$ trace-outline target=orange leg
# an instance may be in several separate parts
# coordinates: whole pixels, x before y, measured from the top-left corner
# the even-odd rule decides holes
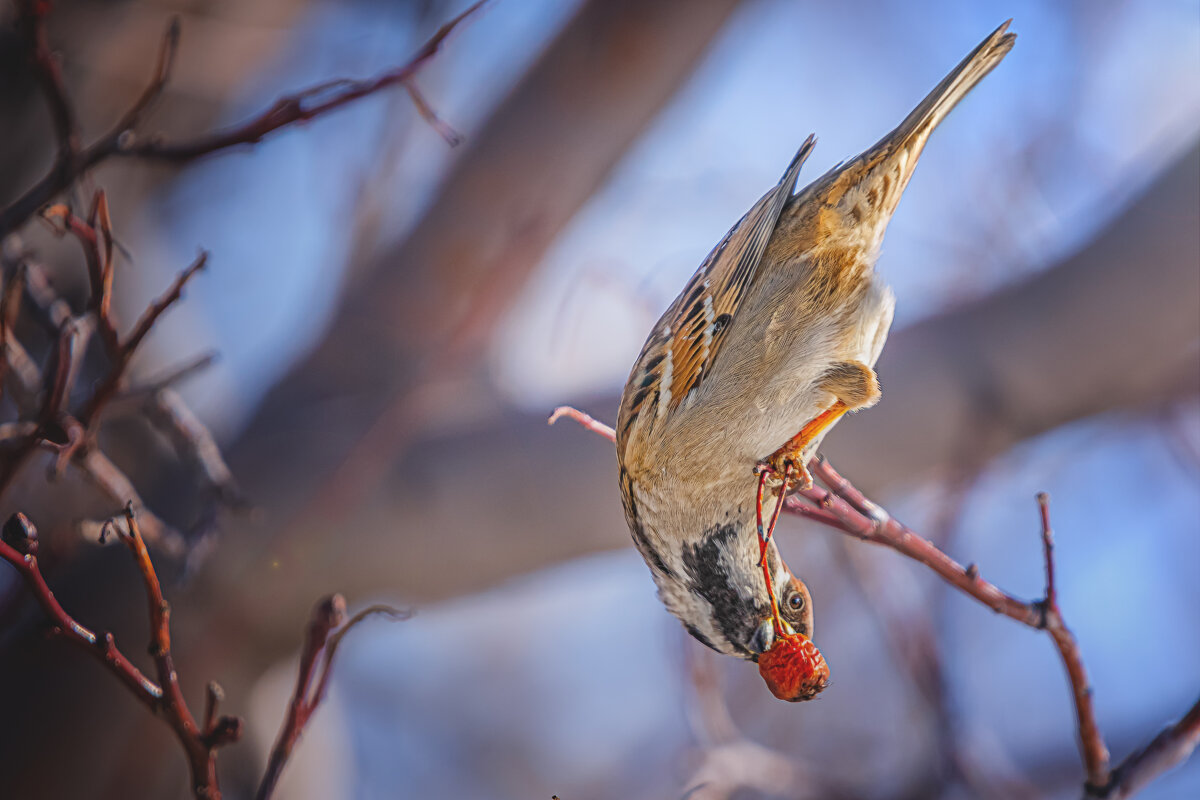
[[[792,438],[764,462],[765,467],[777,475],[785,475],[785,466],[790,465],[795,475],[794,486],[804,489],[811,487],[812,479],[802,459],[803,451],[824,431],[849,410],[844,402],[839,400],[808,423]]]

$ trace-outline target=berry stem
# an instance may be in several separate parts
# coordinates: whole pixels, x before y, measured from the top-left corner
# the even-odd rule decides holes
[[[780,616],[778,602],[771,577],[767,550],[786,498],[788,483],[791,476],[792,465],[789,461],[784,463],[784,470],[774,509],[768,524],[764,529],[763,516],[763,501],[765,484],[768,473],[773,471],[766,467],[760,468],[756,499],[756,516],[760,553],[759,564],[762,568],[767,591],[770,601],[774,628],[777,637],[785,636],[785,630]]]

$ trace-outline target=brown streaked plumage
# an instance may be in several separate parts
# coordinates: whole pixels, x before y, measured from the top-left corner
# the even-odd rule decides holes
[[[810,135],[775,186],[752,207],[715,248],[651,332],[626,384],[616,428],[622,497],[634,541],[650,567],[663,601],[697,639],[720,652],[754,660],[771,642],[770,603],[759,561],[755,517],[756,467],[788,468],[801,484],[810,480],[803,466],[841,414],[873,405],[881,395],[873,368],[890,327],[895,299],[873,270],[883,235],[930,134],[952,109],[1010,50],[1015,39],[1006,22],[966,57],[892,132],[863,154],[834,168],[794,195],[796,179],[815,142]],[[787,625],[811,638],[813,633],[811,597],[770,544],[768,562]]]

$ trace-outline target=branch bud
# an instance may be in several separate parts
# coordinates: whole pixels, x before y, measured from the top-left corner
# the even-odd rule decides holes
[[[24,555],[37,555],[39,540],[38,533],[35,527],[25,515],[19,512],[14,514],[4,523],[1,536],[3,542]]]

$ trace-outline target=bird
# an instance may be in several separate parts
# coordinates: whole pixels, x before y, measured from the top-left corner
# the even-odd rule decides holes
[[[772,609],[777,606],[784,636],[814,637],[813,599],[805,583],[782,560],[774,542],[759,538],[761,505],[756,508],[756,485],[768,475],[781,503],[787,490],[812,486],[806,464],[832,426],[845,414],[874,406],[882,394],[874,368],[892,323],[895,301],[892,291],[874,271],[884,233],[931,133],[966,94],[1006,56],[1015,43],[1007,21],[980,43],[892,131],[858,157],[842,162],[798,192],[794,191],[803,164],[814,148],[816,137],[809,135],[779,180],[724,236],[652,329],[624,387],[615,430],[621,498],[633,541],[651,571],[661,601],[697,641],[720,653],[756,662],[780,634]]]

